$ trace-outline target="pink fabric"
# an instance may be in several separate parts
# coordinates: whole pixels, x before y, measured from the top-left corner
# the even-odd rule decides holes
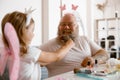
[[[7,62],[8,61],[9,76],[10,80],[17,80],[19,71],[19,62],[20,64],[19,60],[20,62],[19,57],[19,42],[15,29],[14,31],[14,27],[9,23],[6,23],[5,26],[4,32],[6,33],[4,33],[9,45],[9,50],[4,51],[4,48],[3,51],[2,55],[3,59],[2,57],[1,60],[0,64],[2,64],[4,65],[0,67],[0,73],[3,74],[4,69],[6,65],[5,65]]]

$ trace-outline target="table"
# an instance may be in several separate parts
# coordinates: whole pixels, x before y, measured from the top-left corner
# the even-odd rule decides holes
[[[46,79],[43,80],[120,80],[120,72],[117,72],[113,74],[110,74],[106,76],[93,76],[93,75],[91,76],[99,79],[94,79],[81,76],[80,76],[76,74],[75,75],[73,71],[69,71],[71,72],[68,72],[61,74],[51,77],[50,77]],[[99,69],[103,68],[104,67],[99,67]]]
[[[79,76],[73,73],[73,71],[69,71],[71,72],[68,72],[58,75],[45,79],[43,80],[96,80],[98,79],[93,79],[82,77]],[[102,80],[120,80],[120,73],[115,73],[117,74],[114,74],[106,76],[96,76],[100,78],[97,80],[101,79]]]

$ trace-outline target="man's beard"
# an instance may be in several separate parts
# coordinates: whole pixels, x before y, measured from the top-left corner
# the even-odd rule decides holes
[[[72,39],[74,42],[75,40],[78,36],[79,35],[79,31],[78,26],[74,31],[70,30],[64,30],[60,31],[58,28],[58,35],[57,39],[58,43],[63,44],[64,44],[70,39]]]

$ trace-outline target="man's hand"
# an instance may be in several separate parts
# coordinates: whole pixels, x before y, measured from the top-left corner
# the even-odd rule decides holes
[[[94,64],[94,59],[93,58],[89,56],[90,57],[86,57],[82,62],[81,65],[82,67],[86,67],[89,61],[90,63],[90,65],[93,66]]]

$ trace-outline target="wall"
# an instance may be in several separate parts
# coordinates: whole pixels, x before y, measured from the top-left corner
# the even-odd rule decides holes
[[[59,24],[60,16],[60,7],[59,9],[60,5],[60,0],[49,0],[49,20],[48,18],[49,22],[49,29],[48,27],[49,31],[48,33],[49,33],[48,39],[51,39],[57,36],[58,24]],[[54,4],[54,5],[53,6],[53,4]]]
[[[101,0],[101,3],[100,0],[92,0],[93,2],[93,7],[94,5],[93,10],[94,8],[93,12],[94,16],[93,15],[94,19],[101,18],[111,18],[115,17],[115,11],[118,11],[118,15],[120,18],[120,0],[105,0]],[[96,5],[98,4],[102,4],[106,1],[107,1],[107,3],[104,8],[104,12],[98,9]]]
[[[48,0],[42,0],[42,43],[46,43],[44,42],[48,41],[48,40],[49,32],[48,34],[49,30],[49,4]]]
[[[41,27],[42,29],[41,24],[41,0],[33,0],[35,1],[31,0],[0,0],[0,23],[1,25],[1,21],[5,14],[16,10],[24,12],[25,8],[27,8],[27,9],[31,7],[34,9],[36,9],[33,13],[33,18],[35,21],[35,29],[34,34],[35,32],[35,37],[34,37],[31,45],[40,45],[41,43],[42,38],[41,40],[41,32],[42,34],[41,30],[42,32]],[[1,34],[1,30],[0,32]]]
[[[94,35],[95,33],[94,34],[95,21],[96,19],[107,18],[114,18],[115,16],[115,12],[117,9],[118,13],[118,17],[120,17],[120,7],[119,9],[120,5],[120,0],[91,0],[91,12],[92,16],[91,21],[92,21],[91,25],[93,29],[92,29],[91,33],[92,31],[93,38],[94,40]],[[105,6],[103,11],[102,11],[99,9],[98,9],[96,5],[98,4],[102,4],[106,2],[107,1],[106,5]]]

